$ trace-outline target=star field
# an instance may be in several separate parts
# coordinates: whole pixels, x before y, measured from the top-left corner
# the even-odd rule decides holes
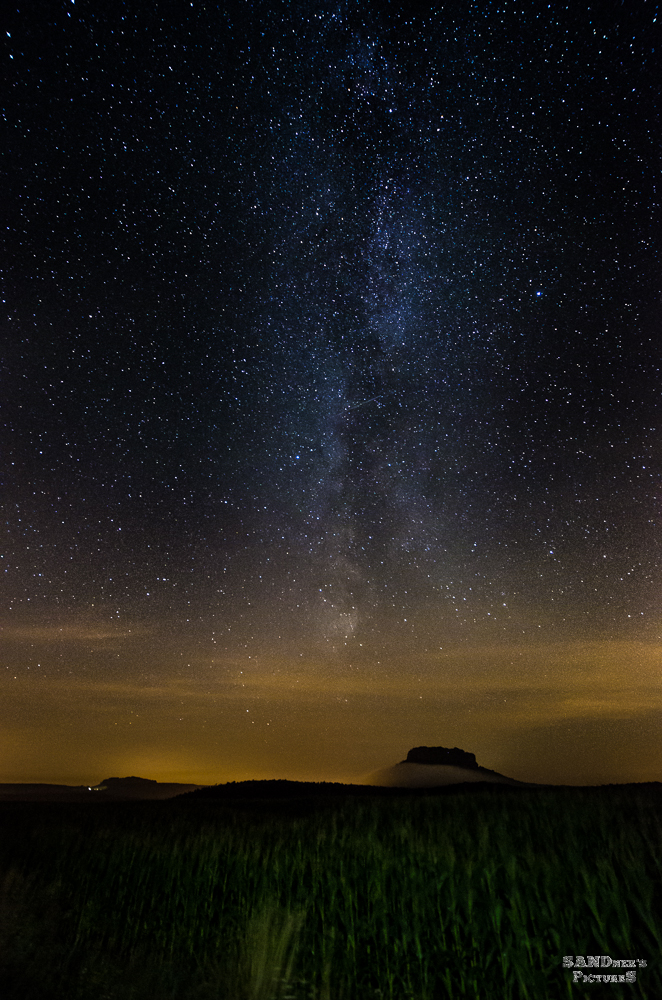
[[[504,2],[432,6],[345,2],[111,5],[56,0],[11,8],[5,37],[6,261],[3,284],[3,585],[7,774],[0,780],[95,780],[120,769],[166,780],[219,781],[242,777],[351,778],[402,758],[410,745],[462,745],[488,767],[532,781],[658,780],[660,609],[660,79],[658,6],[641,0],[580,8]]]

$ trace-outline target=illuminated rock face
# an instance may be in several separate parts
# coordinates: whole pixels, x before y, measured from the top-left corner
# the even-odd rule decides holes
[[[405,763],[425,764],[436,765],[442,764],[474,769],[478,767],[474,753],[466,752],[456,747],[451,749],[442,747],[432,747],[422,746],[411,749],[408,753]]]

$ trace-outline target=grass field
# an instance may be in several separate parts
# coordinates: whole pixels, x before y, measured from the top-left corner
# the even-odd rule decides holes
[[[614,786],[600,789],[479,790],[440,795],[320,799],[310,803],[226,802],[201,799],[90,805],[6,803],[0,807],[0,999],[5,1000],[287,1000],[441,1000],[447,998],[558,1000],[581,996],[659,1000],[662,996],[662,792],[658,786]],[[561,967],[564,954],[647,960],[633,984],[573,983],[572,970]]]

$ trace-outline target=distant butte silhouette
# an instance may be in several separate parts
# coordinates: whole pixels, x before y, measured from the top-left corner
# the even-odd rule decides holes
[[[99,785],[110,786],[115,786],[132,784],[149,785],[154,786],[159,783],[154,779],[148,779],[135,776],[122,777],[124,778],[114,777],[108,778],[99,783]]]
[[[375,771],[361,779],[359,783],[365,785],[399,787],[437,787],[456,784],[493,783],[524,787],[535,787],[527,783],[521,782],[479,765],[474,754],[457,748],[419,746],[408,751],[406,759],[392,766]]]
[[[443,747],[436,747],[420,746],[409,750],[405,761],[400,763],[411,763],[437,765],[442,764],[477,769],[478,765],[474,754],[455,747],[451,749]]]

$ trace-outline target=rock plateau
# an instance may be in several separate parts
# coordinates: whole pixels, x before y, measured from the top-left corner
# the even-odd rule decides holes
[[[478,765],[474,754],[458,748],[432,747],[422,746],[409,750],[406,760],[371,773],[361,780],[359,784],[395,787],[435,787],[458,784],[484,782],[526,787],[527,783],[520,782]]]

